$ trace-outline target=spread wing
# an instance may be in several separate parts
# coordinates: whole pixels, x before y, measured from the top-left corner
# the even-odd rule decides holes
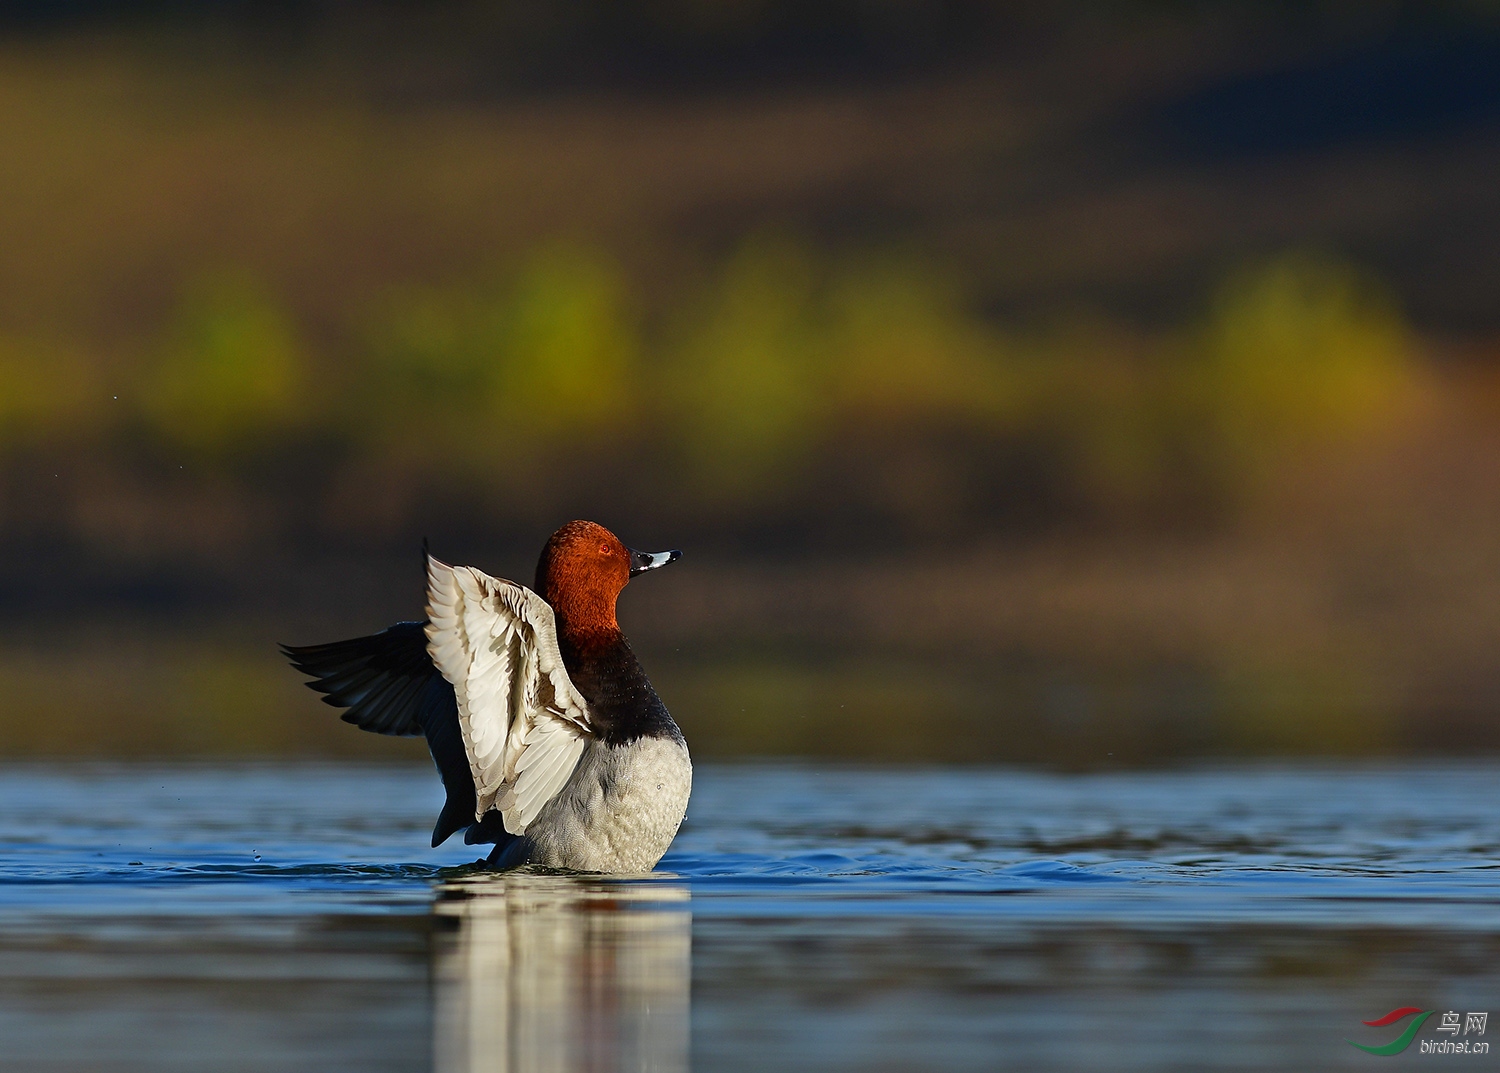
[[[427,648],[433,663],[453,687],[458,708],[459,723],[473,778],[476,822],[491,808],[500,810],[506,831],[521,835],[545,805],[564,787],[593,731],[587,706],[569,679],[560,654],[553,610],[539,595],[514,582],[493,578],[472,567],[454,567],[429,556]]]
[[[433,704],[434,685],[439,690],[447,689],[436,674],[425,649],[424,623],[403,621],[372,636],[328,644],[299,647],[281,645],[282,651],[298,670],[314,679],[307,684],[323,696],[325,704],[348,709],[340,718],[371,732],[393,735],[418,735],[424,733],[425,710]]]
[[[324,703],[348,709],[341,718],[363,729],[384,734],[424,734],[448,796],[434,829],[432,844],[436,847],[457,830],[470,829],[465,841],[493,840],[494,832],[474,827],[474,793],[471,774],[459,724],[454,690],[434,665],[427,651],[426,622],[402,622],[371,636],[307,647],[281,646],[284,653],[298,669],[314,679],[306,684],[324,695]]]

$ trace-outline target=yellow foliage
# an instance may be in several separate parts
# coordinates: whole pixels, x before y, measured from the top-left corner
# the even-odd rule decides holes
[[[1227,463],[1260,471],[1291,451],[1325,443],[1345,441],[1373,432],[1397,419],[1414,398],[1416,386],[1411,337],[1392,300],[1345,264],[1304,254],[1291,254],[1231,278],[1220,292],[1185,381],[1189,404],[1200,411],[1220,449],[1232,456]]]
[[[68,349],[31,339],[0,338],[0,449],[15,443],[56,434],[78,432],[102,405],[103,395],[93,368]]]
[[[1137,336],[1117,324],[1073,319],[1028,339],[1027,345],[1036,381],[1026,416],[1030,432],[1065,453],[1072,479],[1081,483],[1088,498],[1105,506],[1139,506],[1161,493],[1173,475],[1168,449],[1173,428],[1167,396],[1170,379],[1164,374],[1176,356],[1164,340]]]
[[[889,257],[868,262],[855,260],[847,263],[832,284],[829,305],[833,391],[841,412],[882,418],[977,422],[991,426],[1016,419],[1035,387],[1033,371],[1017,358],[1000,335],[964,308],[960,291],[933,271]]]

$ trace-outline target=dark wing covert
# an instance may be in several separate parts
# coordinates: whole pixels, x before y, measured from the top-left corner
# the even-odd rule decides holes
[[[312,678],[306,685],[323,695],[324,703],[346,709],[341,719],[374,733],[408,736],[424,734],[448,796],[433,832],[432,845],[437,846],[453,833],[474,824],[476,802],[472,776],[461,733],[454,691],[428,656],[424,622],[401,622],[370,636],[312,646],[279,646],[295,668]]]

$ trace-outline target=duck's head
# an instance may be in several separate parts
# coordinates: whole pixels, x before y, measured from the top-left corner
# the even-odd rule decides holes
[[[618,629],[615,610],[617,598],[631,577],[676,561],[683,554],[678,550],[655,553],[635,551],[627,547],[608,529],[594,522],[577,520],[566,524],[553,533],[543,550],[537,567],[535,589],[552,607],[560,620],[559,626],[570,633]]]

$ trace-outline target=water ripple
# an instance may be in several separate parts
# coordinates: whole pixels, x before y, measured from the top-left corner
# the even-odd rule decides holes
[[[1227,768],[1069,776],[991,769],[826,768],[767,764],[700,767],[689,820],[660,870],[689,884],[698,914],[885,913],[1022,913],[1055,918],[1269,920],[1345,918],[1351,920],[1500,926],[1500,785],[1494,765]],[[0,909],[86,911],[121,899],[158,905],[232,903],[240,910],[280,912],[280,902],[379,912],[428,899],[434,882],[478,868],[475,847],[426,848],[425,832],[441,792],[426,770],[361,766],[12,767],[0,788]]]

